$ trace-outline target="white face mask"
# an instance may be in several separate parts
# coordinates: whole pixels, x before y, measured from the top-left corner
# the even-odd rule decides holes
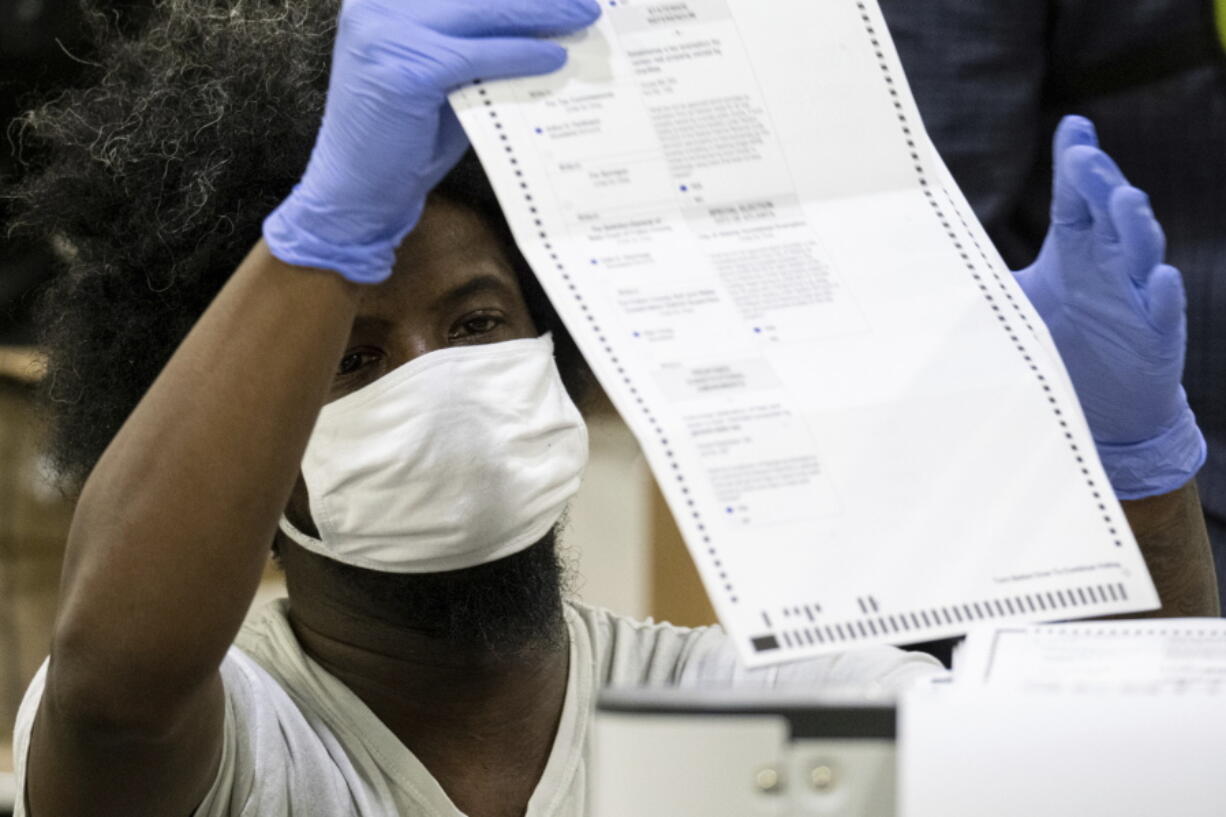
[[[422,356],[322,408],[304,455],[302,469],[320,538],[307,536],[282,517],[281,529],[303,548],[347,564],[392,573],[438,572],[475,566],[517,553],[545,536],[579,487],[588,452],[587,428],[562,383],[553,356],[552,338],[545,337],[439,350]]]

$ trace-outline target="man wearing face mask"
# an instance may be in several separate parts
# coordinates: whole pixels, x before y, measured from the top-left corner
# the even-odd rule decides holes
[[[57,460],[68,478],[87,472],[71,532],[52,656],[29,690],[17,727],[18,815],[411,815],[425,817],[582,814],[585,810],[587,722],[602,684],[791,683],[814,689],[851,683],[895,690],[942,672],[932,659],[881,647],[764,671],[743,671],[722,632],[643,624],[564,601],[553,531],[582,474],[587,436],[570,394],[577,386],[574,351],[515,250],[445,96],[468,80],[548,72],[563,64],[565,51],[539,37],[588,26],[599,12],[591,0],[351,0],[342,8],[325,98],[321,87],[336,8],[329,0],[176,0],[161,7],[142,33],[103,45],[101,82],[30,114],[27,137],[56,149],[20,191],[26,226],[55,233],[70,250],[69,271],[49,295],[50,392],[58,407]],[[1204,448],[1178,388],[1179,276],[1163,266],[1156,224],[1080,122],[1066,125],[1053,250],[1022,278],[1061,337],[1106,337],[1166,364],[1145,368],[1139,439],[1110,452],[1124,491],[1142,491],[1127,508],[1170,613],[1213,613],[1212,576],[1191,479]],[[290,596],[241,625],[272,541],[284,566]],[[1070,258],[1093,250],[1102,310],[1065,311],[1067,291],[1085,294]],[[1119,388],[1086,391],[1099,401],[1132,399]]]

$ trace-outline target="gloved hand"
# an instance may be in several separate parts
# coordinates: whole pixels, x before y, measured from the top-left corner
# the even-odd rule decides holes
[[[1206,447],[1181,385],[1186,341],[1185,296],[1179,271],[1163,262],[1166,241],[1143,192],[1129,185],[1115,163],[1099,147],[1091,121],[1070,115],[1061,122],[1054,140],[1054,182],[1050,228],[1039,256],[1032,265],[1014,275],[1052,334],[1081,403],[1105,468],[1119,499],[1135,499],[1169,492],[1189,481],[1204,462]]]
[[[451,90],[470,81],[550,72],[565,64],[566,49],[536,37],[581,29],[596,20],[601,10],[595,0],[343,0],[323,121],[308,166],[300,183],[264,223],[264,237],[273,254],[287,263],[335,270],[352,281],[375,283],[390,275],[395,248],[418,221],[427,194],[466,152],[468,141],[445,96]]]

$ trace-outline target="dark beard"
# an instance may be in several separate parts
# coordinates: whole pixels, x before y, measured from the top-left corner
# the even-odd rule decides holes
[[[557,550],[558,525],[527,549],[496,561],[461,570],[422,574],[385,573],[346,564],[302,550],[300,557],[316,561],[321,571],[333,579],[338,600],[392,625],[417,631],[458,646],[481,649],[498,656],[510,656],[536,650],[557,648],[565,642],[562,608],[567,572]]]

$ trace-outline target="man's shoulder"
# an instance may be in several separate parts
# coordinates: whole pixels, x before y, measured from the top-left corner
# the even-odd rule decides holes
[[[261,605],[255,606],[250,610],[235,639],[234,645],[247,652],[259,651],[271,640],[279,642],[278,636],[283,633],[291,633],[288,616],[289,599],[285,597],[279,597]],[[276,644],[283,650],[288,644]]]
[[[662,621],[657,621],[650,617],[640,618],[619,613],[597,605],[592,605],[578,600],[570,599],[565,604],[567,616],[573,621],[581,621],[587,626],[624,630],[628,632],[643,633],[649,636],[661,633],[688,637],[696,635],[711,634],[723,636],[725,631],[717,624],[697,627],[686,627]]]
[[[231,646],[219,668],[226,697],[226,710],[223,729],[223,757],[217,776],[197,814],[203,817],[235,813],[233,798],[236,792],[252,790],[257,768],[262,764],[266,773],[279,755],[275,750],[292,735],[300,745],[306,727],[295,706],[276,679],[267,673],[258,662],[237,646]],[[47,665],[45,661],[27,688],[14,725],[15,817],[26,815],[24,794],[30,736],[36,714],[45,691]],[[268,811],[271,816],[280,812]]]
[[[719,657],[728,662],[735,661],[734,649],[722,628],[717,625],[691,628],[618,614],[606,609],[572,601],[566,606],[572,637],[587,639],[596,665],[597,676],[603,685],[673,685],[681,682],[686,669],[698,658]]]
[[[566,614],[571,630],[580,625],[592,640],[593,646],[598,649],[610,647],[630,647],[672,642],[685,643],[700,641],[722,644],[727,641],[726,632],[718,625],[695,627],[680,626],[650,618],[637,618],[571,599],[566,604]]]

